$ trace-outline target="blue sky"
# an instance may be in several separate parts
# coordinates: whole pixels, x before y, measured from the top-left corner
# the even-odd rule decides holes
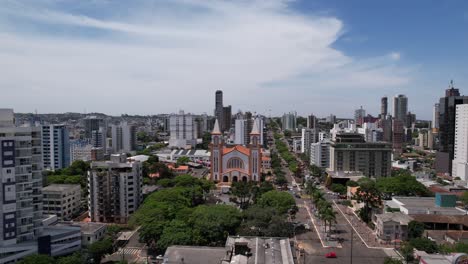
[[[430,119],[432,106],[443,93],[451,78],[462,92],[468,94],[468,1],[396,1],[276,0],[147,0],[125,1],[97,0],[78,1],[66,0],[4,0],[0,6],[0,59],[2,96],[0,100],[1,107],[12,107],[17,112],[32,112],[36,109],[41,113],[75,111],[102,112],[110,114],[148,114],[176,112],[181,109],[196,113],[212,113],[215,89],[224,90],[225,103],[233,105],[233,111],[247,110],[276,115],[295,110],[301,115],[312,113],[323,116],[333,113],[347,118],[361,105],[372,114],[378,114],[380,97],[404,93],[409,97],[409,110],[416,113],[418,118]]]

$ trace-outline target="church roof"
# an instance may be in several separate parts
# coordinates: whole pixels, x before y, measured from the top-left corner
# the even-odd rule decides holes
[[[258,124],[260,122],[256,122],[259,120],[257,119],[255,119],[253,123],[253,127],[251,133],[250,132],[251,136],[253,134],[258,135],[260,134],[260,130]]]
[[[223,153],[224,155],[229,153],[233,151],[237,151],[248,156],[250,156],[250,149],[241,145],[237,145],[231,148],[225,148],[223,149]]]
[[[211,134],[221,134],[221,133],[218,120],[216,118],[213,130]]]

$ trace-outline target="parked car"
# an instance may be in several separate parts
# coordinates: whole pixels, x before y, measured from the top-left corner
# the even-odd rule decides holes
[[[337,258],[337,256],[335,252],[330,252],[326,254],[325,257],[328,258]]]

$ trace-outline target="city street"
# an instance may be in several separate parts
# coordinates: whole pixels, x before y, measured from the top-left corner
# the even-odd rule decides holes
[[[310,199],[306,199],[295,197],[299,210],[296,215],[296,221],[307,224],[311,227],[309,231],[302,233],[296,235],[294,240],[297,241],[299,250],[303,250],[302,254],[298,252],[299,263],[365,263],[383,263],[385,257],[394,255],[393,249],[388,250],[368,248],[354,231],[344,215],[335,207],[334,208],[337,213],[337,218],[336,229],[339,237],[343,239],[343,243],[337,247],[323,247],[329,244],[325,241],[320,241],[326,239],[322,235],[318,235],[316,230],[324,228],[318,223],[314,226],[313,222],[306,207],[313,208]],[[293,191],[297,193],[301,193],[300,185],[298,186],[294,177],[287,167],[283,167],[289,186],[293,186]],[[337,259],[330,258],[326,258],[325,255],[330,252],[336,252]],[[276,150],[274,143],[271,148]],[[326,199],[332,199],[327,194]]]

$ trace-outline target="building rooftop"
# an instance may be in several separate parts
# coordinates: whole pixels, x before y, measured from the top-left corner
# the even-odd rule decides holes
[[[235,237],[231,236],[227,238],[225,247],[207,247],[185,246],[172,246],[167,249],[164,256],[164,264],[181,263],[183,259],[184,263],[199,264],[268,264],[272,263],[279,264],[294,264],[293,255],[291,248],[290,242],[288,238],[273,238],[251,237]]]
[[[400,223],[402,225],[408,225],[409,222],[413,220],[413,218],[407,215],[400,212],[393,212],[391,213],[378,214],[377,213],[376,218],[382,220],[382,222],[392,221]]]
[[[52,184],[50,185],[42,188],[43,193],[44,192],[61,192],[71,190],[77,188],[81,188],[79,184]]]
[[[72,222],[68,223],[60,223],[64,225],[67,224],[75,226],[79,226],[81,228],[81,232],[85,234],[92,234],[101,229],[106,227],[106,224],[101,223],[89,222]]]
[[[386,206],[393,208],[403,208],[407,210],[409,215],[416,214],[444,215],[465,215],[467,211],[454,207],[441,207],[437,206],[434,197],[402,197],[396,196],[398,197],[393,197],[391,201],[386,201]]]
[[[164,260],[163,264],[181,263],[200,264],[220,264],[224,260],[226,260],[227,254],[225,247],[207,247],[185,246],[171,246],[166,249],[164,256]]]

